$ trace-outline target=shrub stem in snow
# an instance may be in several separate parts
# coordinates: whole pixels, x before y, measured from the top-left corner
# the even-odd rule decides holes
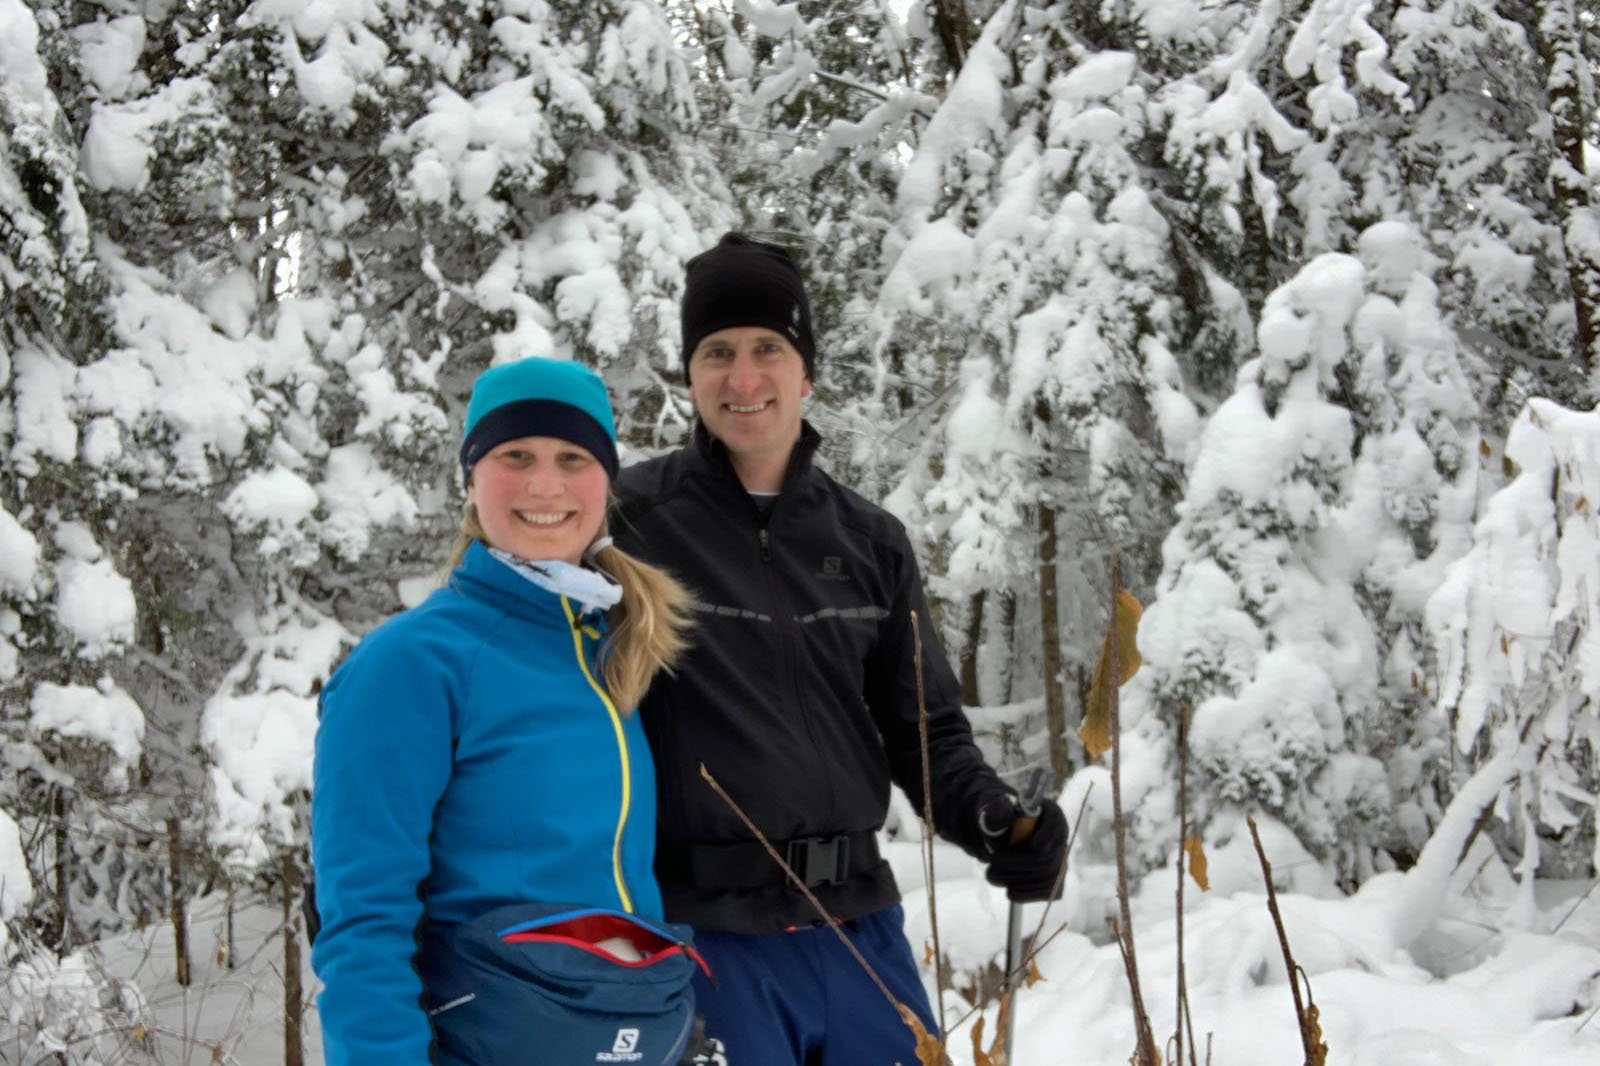
[[[1322,1042],[1318,1009],[1311,995],[1309,977],[1293,958],[1272,880],[1271,866],[1267,858],[1253,817],[1247,816],[1247,822],[1262,870],[1266,886],[1268,907],[1276,929],[1293,998],[1305,1056],[1305,1066],[1325,1066],[1328,1047]],[[1305,979],[1306,993],[1302,1000],[1300,980]]]
[[[737,802],[725,790],[702,762],[699,773],[712,789],[731,809],[808,901],[849,952],[862,967],[877,988],[895,1009],[903,1022],[917,1038],[917,1054],[923,1066],[950,1066],[949,1060],[938,1043],[924,1028],[914,1012],[896,999],[870,964],[840,928],[840,923],[827,909],[772,845]]]
[[[1112,922],[1129,984],[1135,1027],[1136,1047],[1133,1061],[1139,1066],[1159,1066],[1160,1059],[1143,999],[1138,973],[1133,930],[1126,859],[1126,825],[1121,801],[1119,683],[1121,672],[1118,642],[1115,638],[1118,602],[1121,591],[1120,557],[1117,547],[1113,543],[1109,557],[1110,590],[1107,626],[1112,635],[1108,642],[1107,676],[1110,680],[1107,693],[1111,732],[1111,779],[1118,896],[1120,919]]]
[[[923,796],[923,858],[928,898],[936,984],[936,1016],[942,1031],[944,1027],[945,975],[944,958],[942,954],[937,916],[934,859],[934,825],[931,795],[931,773],[928,740],[928,715],[925,700],[922,645],[918,612],[912,609],[910,616],[914,638],[915,669],[917,686],[918,720]]]

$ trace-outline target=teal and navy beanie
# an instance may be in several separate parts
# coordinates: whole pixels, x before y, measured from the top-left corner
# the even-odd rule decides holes
[[[499,443],[527,436],[555,437],[579,445],[593,454],[614,481],[619,469],[614,420],[605,385],[594,371],[574,361],[532,357],[490,368],[476,379],[468,407],[460,457],[464,475],[469,482],[473,466]]]

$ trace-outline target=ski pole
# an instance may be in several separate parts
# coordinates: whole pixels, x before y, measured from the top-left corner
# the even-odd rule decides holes
[[[1017,1009],[1015,993],[1019,984],[1015,972],[1020,963],[1023,903],[1012,902],[1009,907],[1003,993],[1011,993],[1011,1001],[1007,1008],[1003,1044],[1006,1064],[1011,1064]],[[1018,810],[1010,831],[1009,840],[1013,845],[1026,839],[1033,831],[1041,808],[1045,781],[1045,767],[1037,767],[1031,772],[1018,802]]]

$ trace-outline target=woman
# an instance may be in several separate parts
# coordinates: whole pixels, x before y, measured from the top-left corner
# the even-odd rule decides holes
[[[311,840],[322,926],[313,949],[327,1066],[424,1066],[436,1037],[439,1062],[477,1066],[606,1061],[647,1063],[670,1054],[634,1014],[667,1011],[674,1025],[686,1017],[686,930],[661,925],[661,900],[653,875],[656,785],[642,728],[631,712],[655,671],[669,668],[685,644],[686,594],[670,577],[614,548],[604,533],[609,486],[618,469],[614,422],[602,381],[572,361],[528,359],[490,369],[474,383],[460,454],[469,498],[446,582],[422,604],[391,619],[363,639],[323,689],[315,758]],[[623,998],[600,1002],[595,989],[615,990]]]

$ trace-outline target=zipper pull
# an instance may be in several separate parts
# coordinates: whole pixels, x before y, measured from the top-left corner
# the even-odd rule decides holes
[[[763,526],[759,531],[759,541],[761,553],[761,557],[764,562],[771,562],[772,558],[769,539],[768,530]]]

